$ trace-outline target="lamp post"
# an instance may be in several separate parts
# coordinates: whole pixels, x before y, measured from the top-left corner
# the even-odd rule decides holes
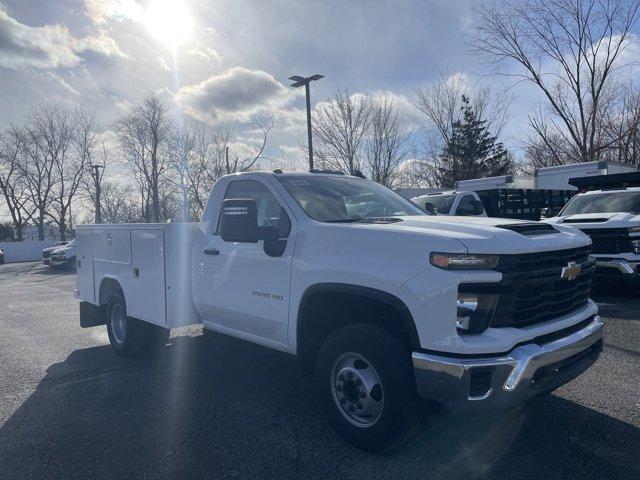
[[[98,165],[90,165],[90,167],[95,187],[95,224],[102,224],[101,215],[101,182],[102,176],[99,169],[104,169],[104,166]]]
[[[323,78],[323,75],[316,74],[309,77],[293,76],[288,78],[294,82],[291,86],[295,88],[303,86],[305,87],[306,99],[307,119],[308,139],[309,161],[309,169],[313,171],[313,155],[312,134],[311,117],[310,94],[310,88],[309,86],[310,82]]]

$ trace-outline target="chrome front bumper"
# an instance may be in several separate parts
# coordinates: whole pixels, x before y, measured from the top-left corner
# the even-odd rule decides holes
[[[640,262],[634,262],[623,259],[609,259],[607,260],[597,261],[597,266],[603,268],[612,268],[617,270],[624,275],[640,274]]]
[[[522,345],[503,355],[492,357],[465,357],[461,358],[418,352],[412,354],[415,375],[419,394],[424,398],[437,401],[447,408],[468,407],[494,407],[502,408],[518,406],[533,396],[552,391],[580,375],[594,363],[602,350],[604,324],[597,314],[592,321],[579,330],[560,338],[544,343],[533,343]]]

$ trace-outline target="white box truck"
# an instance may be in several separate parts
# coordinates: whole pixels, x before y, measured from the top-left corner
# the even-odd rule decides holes
[[[534,172],[535,184],[535,189],[566,190],[577,190],[577,188],[569,183],[570,178],[574,178],[625,173],[637,171],[637,167],[629,164],[609,161],[596,161],[592,162],[580,163],[559,166],[540,168]]]
[[[533,396],[545,394],[579,375],[598,359],[603,343],[603,324],[589,293],[595,263],[590,257],[590,239],[581,232],[569,227],[491,218],[430,216],[397,194],[371,181],[351,176],[319,173],[247,173],[225,176],[215,184],[199,224],[135,225],[86,225],[77,227],[77,295],[80,300],[80,322],[83,328],[106,324],[111,346],[119,355],[138,355],[166,343],[170,328],[193,324],[295,355],[317,376],[318,394],[330,424],[345,440],[362,449],[374,452],[397,445],[420,417],[421,399],[436,401],[448,409],[498,409],[522,405]]]

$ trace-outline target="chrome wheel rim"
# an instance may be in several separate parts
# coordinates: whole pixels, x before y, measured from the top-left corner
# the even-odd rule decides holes
[[[356,353],[349,352],[341,355],[335,362],[331,372],[331,387],[333,398],[341,414],[352,424],[359,427],[369,427],[377,423],[382,414],[384,403],[384,394],[379,375],[373,365],[364,357]]]
[[[122,304],[116,303],[112,308],[110,318],[110,322],[112,327],[112,331],[115,341],[119,344],[123,344],[126,340],[126,316]]]

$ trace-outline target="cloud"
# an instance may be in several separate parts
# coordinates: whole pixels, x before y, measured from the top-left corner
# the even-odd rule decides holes
[[[180,88],[175,97],[178,106],[191,116],[207,121],[228,120],[246,121],[254,115],[262,113],[271,113],[282,108],[293,98],[294,94],[270,74],[260,70],[252,70],[241,67],[235,67],[222,73],[212,76],[200,83]]]
[[[29,68],[44,69],[52,69],[73,67],[79,64],[82,60],[79,54],[87,51],[109,56],[124,56],[113,40],[106,36],[75,38],[65,26],[56,24],[39,27],[32,27],[21,23],[9,16],[7,12],[0,6],[0,67],[17,70]]]
[[[85,0],[85,13],[90,20],[96,25],[102,25],[112,18],[120,20],[125,19],[129,19],[140,22],[144,14],[144,8],[134,0]]]

